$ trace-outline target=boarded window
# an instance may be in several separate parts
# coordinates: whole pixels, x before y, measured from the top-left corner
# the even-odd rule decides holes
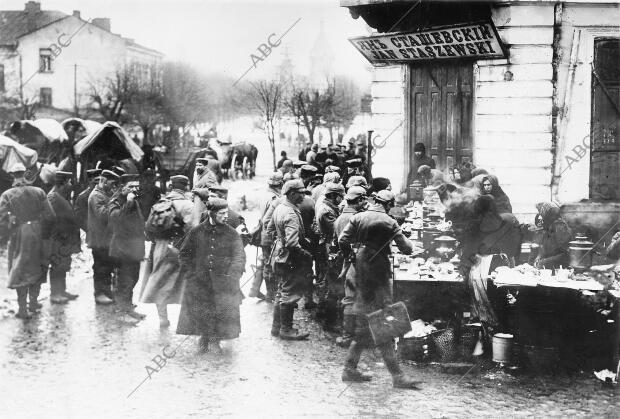
[[[39,101],[41,106],[45,106],[50,107],[52,106],[52,90],[53,89],[44,87],[40,89],[40,96]]]
[[[620,200],[620,142],[618,138],[618,127],[620,123],[620,64],[620,39],[596,39],[595,46],[594,64],[592,74],[591,154],[590,175],[590,198],[598,200]]]

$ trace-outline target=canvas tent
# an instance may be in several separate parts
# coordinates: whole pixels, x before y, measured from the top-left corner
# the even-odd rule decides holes
[[[26,168],[29,168],[36,164],[38,155],[36,151],[29,148],[5,136],[0,135],[0,155],[1,167],[6,173],[14,164],[19,162],[23,163]]]
[[[126,131],[119,125],[115,122],[107,121],[96,131],[86,136],[74,145],[74,154],[83,160],[92,161],[96,161],[105,158],[119,161],[130,158],[136,161],[140,161],[144,153],[141,148],[130,139]]]

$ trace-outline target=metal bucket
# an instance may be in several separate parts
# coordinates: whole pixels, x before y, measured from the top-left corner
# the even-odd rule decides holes
[[[513,337],[514,336],[510,334],[498,333],[493,336],[492,341],[492,360],[496,362],[506,364],[510,364],[511,360]]]

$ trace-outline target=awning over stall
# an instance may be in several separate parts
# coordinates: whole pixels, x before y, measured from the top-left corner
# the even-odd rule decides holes
[[[2,170],[7,171],[16,163],[21,162],[27,168],[33,166],[37,161],[38,156],[36,151],[29,148],[5,136],[0,135],[0,158]]]
[[[98,130],[79,141],[74,147],[74,151],[77,156],[81,156],[87,154],[94,156],[105,156],[111,159],[117,160],[121,160],[129,158],[139,161],[144,154],[141,148],[130,139],[126,131],[119,125],[116,122],[106,121]]]

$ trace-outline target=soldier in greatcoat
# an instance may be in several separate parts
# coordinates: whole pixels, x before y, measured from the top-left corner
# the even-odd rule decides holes
[[[337,283],[342,264],[342,259],[337,256],[335,248],[331,245],[334,233],[334,224],[339,214],[339,205],[343,199],[345,192],[344,187],[338,183],[326,183],[323,198],[317,206],[315,221],[315,225],[319,238],[319,251],[326,266],[323,276],[320,280],[319,295],[319,314],[323,317],[324,323],[324,328],[329,331],[334,331],[338,326],[338,301],[341,297],[339,288]]]
[[[361,354],[365,348],[372,348],[373,344],[366,315],[392,304],[392,286],[389,256],[391,251],[390,244],[393,240],[403,254],[410,254],[413,248],[411,243],[406,239],[396,221],[387,214],[394,203],[394,194],[390,191],[382,190],[375,197],[375,202],[365,211],[353,215],[339,237],[339,245],[345,257],[350,257],[353,245],[360,245],[355,257],[355,266],[356,272],[354,309],[356,316],[355,336],[349,347],[342,376],[342,381],[369,381],[371,377],[360,372],[357,367]],[[378,345],[385,363],[392,376],[394,388],[416,389],[416,382],[403,372],[396,357],[393,342]]]
[[[160,322],[160,327],[166,327],[170,325],[168,318],[167,305],[172,304],[180,304],[182,291],[183,279],[178,258],[179,253],[176,245],[193,226],[193,220],[192,213],[193,205],[188,192],[189,184],[189,178],[182,175],[170,176],[171,189],[162,200],[168,200],[173,207],[175,213],[173,223],[169,231],[158,233],[154,239],[152,250],[152,265],[151,272],[142,285],[140,297],[140,302],[156,304]],[[148,236],[156,233],[147,231]]]
[[[112,294],[112,274],[115,268],[114,261],[109,254],[110,237],[109,220],[109,203],[118,186],[120,180],[120,176],[111,170],[103,170],[99,179],[99,184],[94,188],[89,197],[88,202],[87,232],[86,239],[87,245],[91,248],[93,257],[93,271],[94,293],[96,304],[109,304],[113,303]]]
[[[40,306],[37,300],[40,290],[41,283],[45,282],[48,262],[48,255],[45,247],[54,218],[54,213],[43,190],[30,185],[25,181],[24,176],[26,169],[22,163],[16,163],[8,170],[14,179],[13,186],[0,195],[0,226],[2,230],[1,238],[4,243],[8,240],[8,268],[9,272],[8,287],[16,290],[19,308],[16,317],[23,319],[29,319]]]
[[[229,215],[227,202],[219,197],[208,200],[208,218],[203,222],[189,231],[179,250],[179,260],[185,276],[185,285],[177,329],[177,334],[192,335],[200,335],[200,348],[207,351],[210,343],[218,347],[221,340],[233,339],[238,337],[241,331],[239,306],[243,298],[238,282],[245,268],[245,254],[241,240],[235,229],[228,225],[226,220]]]
[[[137,175],[126,175],[120,176],[124,184],[120,190],[114,195],[109,204],[109,218],[110,236],[109,255],[114,261],[117,271],[117,279],[116,302],[121,312],[136,320],[144,319],[144,314],[136,312],[133,307],[133,290],[139,278],[140,264],[145,255],[145,239],[144,220],[138,200],[140,183]]]
[[[297,179],[287,181],[282,188],[282,195],[286,197],[275,209],[267,231],[275,237],[275,244],[270,258],[278,284],[278,290],[275,300],[271,334],[286,340],[302,340],[308,337],[308,333],[301,333],[293,327],[293,318],[294,310],[307,288],[307,272],[311,269],[312,255],[306,248],[308,243],[305,237],[304,224],[301,213],[297,205],[303,201],[306,190],[301,180]]]
[[[55,185],[47,196],[56,216],[55,222],[52,228],[50,242],[50,269],[49,273],[51,294],[50,301],[54,304],[63,304],[78,297],[76,294],[72,294],[66,291],[66,276],[71,267],[71,255],[81,251],[81,242],[78,222],[70,202],[72,172],[56,171],[55,176]]]

